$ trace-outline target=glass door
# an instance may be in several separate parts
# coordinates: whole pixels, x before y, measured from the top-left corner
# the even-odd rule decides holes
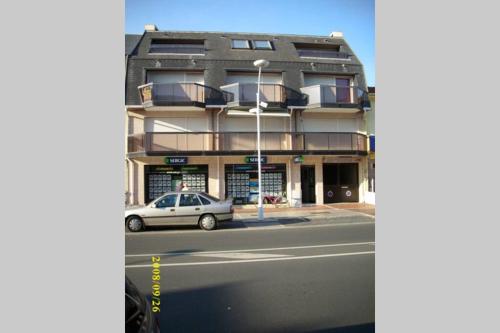
[[[351,95],[350,90],[351,92],[350,83],[350,79],[346,78],[336,78],[336,85],[337,89],[336,100],[337,103],[352,103],[351,100]]]

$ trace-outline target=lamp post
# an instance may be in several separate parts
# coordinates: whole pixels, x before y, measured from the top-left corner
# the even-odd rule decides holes
[[[257,99],[256,103],[257,103],[256,109],[257,127],[257,142],[258,176],[258,219],[259,221],[263,220],[264,216],[263,208],[262,203],[262,193],[261,170],[261,159],[260,136],[260,115],[261,111],[260,106],[260,89],[261,69],[269,65],[269,61],[262,59],[256,60],[253,64],[254,66],[259,68],[258,74]]]

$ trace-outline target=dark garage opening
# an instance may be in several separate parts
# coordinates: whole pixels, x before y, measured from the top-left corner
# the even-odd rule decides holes
[[[324,203],[351,202],[359,202],[359,196],[358,167],[358,163],[333,163],[331,164],[323,164]]]

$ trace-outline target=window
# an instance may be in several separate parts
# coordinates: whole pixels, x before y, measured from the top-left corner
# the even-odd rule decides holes
[[[215,202],[219,202],[221,200],[217,198],[206,193],[203,193],[203,197],[204,196]]]
[[[265,49],[272,50],[273,48],[271,42],[266,40],[255,40],[254,42],[253,40],[254,48],[257,49]]]
[[[159,208],[175,207],[177,196],[177,194],[171,194],[173,195],[168,195],[160,199],[156,202],[156,207]]]
[[[181,207],[190,206],[197,206],[202,205],[197,197],[196,194],[181,194],[179,206]]]
[[[344,52],[340,52],[340,45],[326,44],[318,44],[298,43],[294,43],[296,49],[300,57],[315,58],[328,58],[345,59],[349,59],[349,54]]]
[[[248,40],[232,40],[232,48],[237,49],[250,49],[250,44]]]
[[[199,194],[199,199],[200,199],[203,205],[210,205],[211,203],[211,201],[200,195]]]
[[[153,39],[151,42],[149,53],[175,54],[193,54],[204,55],[205,51],[204,46],[204,40],[187,40],[157,39]]]

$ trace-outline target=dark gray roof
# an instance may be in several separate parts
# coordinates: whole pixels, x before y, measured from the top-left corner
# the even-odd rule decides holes
[[[283,85],[298,91],[303,85],[303,73],[316,73],[350,75],[354,77],[356,85],[366,89],[363,66],[344,38],[334,38],[327,36],[311,36],[280,34],[215,32],[148,31],[142,35],[126,35],[126,45],[132,45],[134,39],[137,46],[130,55],[127,66],[126,105],[139,105],[140,101],[137,87],[146,82],[146,73],[151,70],[165,69],[170,70],[196,70],[204,72],[205,80],[205,85],[216,89],[225,84],[227,71],[257,71],[252,61],[263,58],[271,61],[265,72],[281,72],[283,76]],[[204,40],[205,55],[159,54],[149,54],[152,39]],[[300,57],[293,43],[323,44],[338,45],[339,51],[350,54],[350,60]],[[231,39],[264,40],[272,41],[275,50],[232,49]],[[135,36],[129,38],[131,44],[127,44],[127,36]]]
[[[139,42],[142,36],[143,35],[131,34],[126,34],[125,37],[125,55],[130,55],[133,51]]]

